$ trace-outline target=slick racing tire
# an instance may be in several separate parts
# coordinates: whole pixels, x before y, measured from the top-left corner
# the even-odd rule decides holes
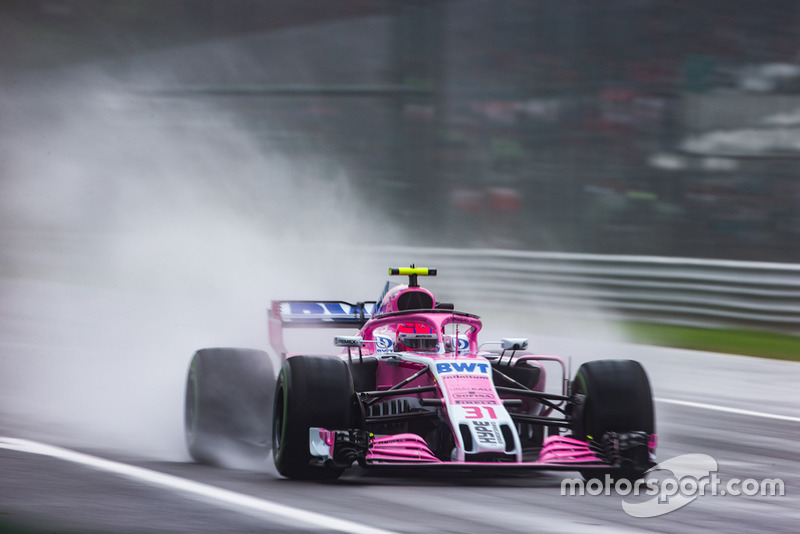
[[[184,418],[185,438],[190,455],[197,462],[219,465],[234,464],[241,460],[265,460],[268,453],[274,381],[274,369],[269,355],[264,351],[236,348],[208,348],[196,351],[191,361],[186,384]]]
[[[293,479],[336,479],[342,474],[343,468],[330,466],[310,465],[312,458],[309,448],[309,428],[318,427],[330,430],[346,430],[352,427],[354,407],[354,394],[352,377],[346,362],[335,357],[313,356],[294,356],[287,359],[280,371],[276,386],[273,413],[273,459],[278,472],[285,477]]]
[[[573,414],[574,419],[573,436],[582,440],[600,442],[606,433],[644,432],[649,435],[655,433],[655,420],[651,389],[646,372],[638,362],[630,360],[599,360],[585,363],[578,369],[573,384],[573,393],[585,396],[582,405],[575,407]],[[609,473],[613,478],[638,479],[650,465],[648,450],[646,446],[634,448],[626,452],[626,468]],[[604,476],[604,473],[586,471],[581,473],[586,478]]]

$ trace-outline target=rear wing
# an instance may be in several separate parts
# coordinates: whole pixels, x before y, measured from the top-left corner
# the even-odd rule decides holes
[[[293,300],[291,301],[272,301],[268,313],[268,328],[270,344],[275,351],[283,358],[287,352],[283,342],[283,328],[360,328],[371,318],[375,308],[376,302],[372,301],[353,303],[342,301],[327,301]]]

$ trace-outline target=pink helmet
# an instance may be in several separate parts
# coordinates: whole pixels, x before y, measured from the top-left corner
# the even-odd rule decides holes
[[[413,351],[418,352],[422,351],[427,352],[436,351],[438,348],[438,336],[431,327],[426,324],[420,323],[404,323],[398,326],[395,345],[395,351]]]

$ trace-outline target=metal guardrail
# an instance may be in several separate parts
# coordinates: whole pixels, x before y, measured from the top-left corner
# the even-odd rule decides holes
[[[405,264],[412,260],[418,265],[438,267],[442,276],[430,283],[443,298],[498,307],[577,315],[600,315],[629,320],[711,327],[743,327],[800,334],[800,264],[791,264],[657,257],[510,251],[504,250],[383,247],[376,252],[393,264]]]
[[[568,316],[610,318],[692,326],[741,327],[800,335],[800,264],[711,260],[685,258],[514,251],[510,250],[372,246],[349,248],[376,266],[404,266],[414,261],[415,265],[439,268],[439,276],[425,281],[441,301],[453,301],[459,309],[484,313],[488,309],[510,310],[527,316],[561,314]],[[97,250],[106,250],[106,237],[25,232],[19,233],[5,231],[0,234],[0,243],[5,247],[0,269],[7,274],[23,269],[26,276],[53,276],[53,264],[58,266],[57,273],[72,280],[92,277]]]

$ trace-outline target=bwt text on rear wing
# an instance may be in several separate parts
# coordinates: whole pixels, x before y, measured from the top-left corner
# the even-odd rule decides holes
[[[272,301],[268,313],[268,324],[270,343],[273,349],[283,358],[287,352],[283,342],[283,328],[360,328],[371,318],[375,308],[376,302],[372,301],[353,303],[342,301],[331,301],[293,300],[291,301]]]

